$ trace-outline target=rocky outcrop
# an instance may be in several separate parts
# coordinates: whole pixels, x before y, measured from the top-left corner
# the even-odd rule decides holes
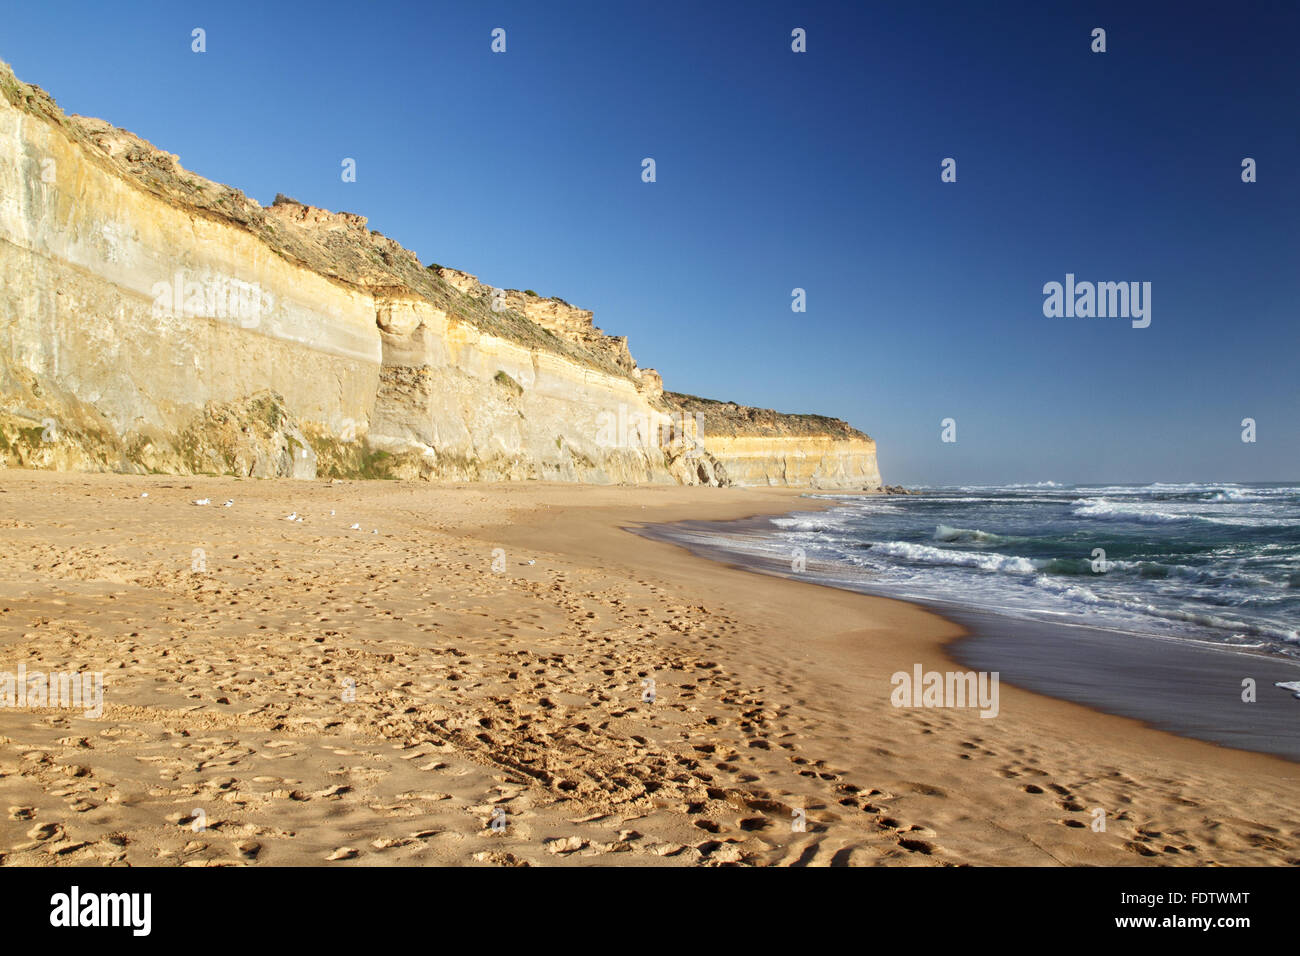
[[[583,349],[602,355],[639,382],[645,373],[651,373],[662,392],[662,382],[653,369],[640,370],[629,351],[626,337],[607,335],[594,325],[594,314],[590,311],[577,308],[559,298],[543,298],[530,290],[499,289],[482,284],[476,277],[464,272],[435,264],[428,268],[459,291],[468,296],[495,303],[499,309],[521,315],[545,329]]]
[[[604,334],[589,311],[527,291],[496,289],[461,271],[429,265],[351,213],[325,211],[279,195],[270,207],[182,168],[179,159],[101,120],[66,115],[38,88],[20,83],[0,64],[0,464],[12,466],[309,477],[320,475],[490,480],[545,479],[598,482],[783,483],[830,487],[879,487],[873,442],[839,422],[739,408],[666,394],[658,372],[637,367],[624,338]]]
[[[466,480],[543,479],[598,482],[696,481],[673,472],[662,438],[653,427],[668,416],[651,406],[632,377],[601,372],[567,355],[492,336],[419,299],[387,297],[378,300],[383,361],[368,443],[394,457],[393,474]]]
[[[724,470],[731,483],[743,485],[793,485],[824,489],[880,491],[881,485],[875,442],[843,421],[816,415],[787,414],[675,393],[663,393],[665,402],[696,423],[700,440]]]

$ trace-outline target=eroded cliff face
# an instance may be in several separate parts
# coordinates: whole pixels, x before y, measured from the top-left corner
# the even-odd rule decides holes
[[[185,170],[176,158],[100,120],[65,116],[41,90],[20,83],[0,67],[0,465],[306,477],[321,475],[479,480],[549,479],[597,482],[761,483],[872,489],[879,487],[874,442],[840,422],[750,410],[664,393],[659,373],[637,367],[624,338],[605,335],[590,313],[560,300],[486,286],[467,273],[439,266],[423,267],[413,253],[368,228],[363,217],[317,209],[280,196],[270,207]]]
[[[402,476],[497,480],[527,478],[597,482],[697,482],[710,479],[690,466],[690,449],[681,437],[663,433],[669,416],[653,406],[637,377],[612,375],[579,363],[575,358],[487,335],[423,301],[404,297],[379,300],[379,319],[384,359],[369,436],[370,445],[392,457],[391,471]]]
[[[782,414],[772,411],[674,393],[664,393],[664,400],[694,422],[704,444],[732,483],[743,485],[794,485],[819,489],[878,490],[882,487],[874,441],[841,420],[815,415]]]

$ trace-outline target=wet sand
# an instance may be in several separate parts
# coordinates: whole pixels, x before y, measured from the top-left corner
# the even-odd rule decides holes
[[[1001,669],[1002,679],[1031,690],[1096,707],[1106,712],[1136,718],[1159,729],[1227,746],[1278,755],[1300,762],[1300,700],[1274,683],[1300,680],[1300,664],[1289,660],[1093,628],[1045,625],[996,615],[965,611],[944,613],[973,633],[949,647],[954,658],[975,669]],[[1254,681],[1254,701],[1243,700],[1245,679]]]
[[[1156,728],[1218,744],[1300,760],[1300,700],[1276,683],[1300,681],[1300,662],[1263,654],[1092,627],[1085,624],[1035,621],[935,601],[917,602],[961,626],[969,633],[947,646],[947,653],[966,668],[999,673],[1000,681],[1144,722]],[[767,518],[730,522],[693,521],[647,528],[644,533],[658,540],[679,541],[697,554],[742,569],[796,579],[788,561],[738,553],[712,543],[732,534],[771,534]],[[871,595],[870,582],[859,575],[840,575],[835,585]],[[814,573],[833,578],[834,567],[812,567]],[[1253,701],[1244,699],[1246,679],[1253,681]]]

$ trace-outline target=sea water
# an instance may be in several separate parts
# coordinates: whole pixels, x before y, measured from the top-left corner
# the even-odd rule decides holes
[[[812,495],[833,502],[830,510],[777,517],[750,524],[745,534],[710,534],[713,545],[790,565],[790,573],[845,587],[943,606],[947,604],[1029,619],[1106,628],[1300,658],[1300,488],[1294,485],[1215,483],[1108,485],[1042,484],[921,488],[919,494],[903,496]]]

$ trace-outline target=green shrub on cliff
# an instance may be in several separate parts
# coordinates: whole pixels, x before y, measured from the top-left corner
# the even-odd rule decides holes
[[[515,380],[503,370],[499,370],[493,378],[499,384],[513,391],[517,396],[523,394],[523,387]]]

